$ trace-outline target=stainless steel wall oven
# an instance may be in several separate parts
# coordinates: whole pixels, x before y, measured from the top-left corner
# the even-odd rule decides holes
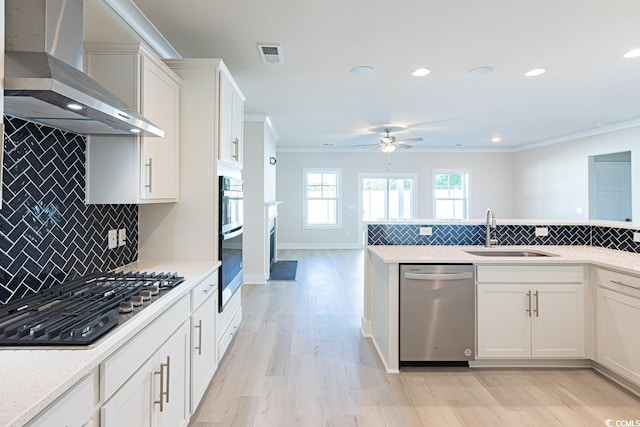
[[[222,311],[226,304],[240,287],[243,281],[242,243],[243,239],[243,182],[228,176],[219,176],[219,183],[220,192],[219,203],[219,254],[222,264],[219,270],[219,311]]]

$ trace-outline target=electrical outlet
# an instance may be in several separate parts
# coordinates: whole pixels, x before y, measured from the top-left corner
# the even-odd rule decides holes
[[[640,232],[634,232],[633,234],[633,238],[634,242],[640,242]]]
[[[419,235],[424,236],[431,236],[432,234],[432,227],[420,227],[419,231]]]
[[[108,235],[108,249],[113,249],[117,247],[118,245],[118,239],[117,230],[109,230]]]
[[[576,210],[576,214],[582,215],[583,213],[583,209],[581,207],[577,207]]]
[[[118,234],[118,246],[124,246],[126,243],[126,229],[119,229]]]
[[[548,228],[546,227],[536,227],[535,230],[535,236],[538,237],[547,237],[548,235]]]

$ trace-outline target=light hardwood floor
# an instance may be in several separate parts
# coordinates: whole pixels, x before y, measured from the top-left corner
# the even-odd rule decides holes
[[[406,368],[399,374],[386,374],[371,343],[360,335],[363,286],[363,251],[353,250],[309,251],[281,251],[279,259],[298,259],[297,281],[243,286],[243,321],[197,412],[192,418],[191,427],[236,426],[577,426],[605,426],[605,420],[640,420],[640,400],[590,369],[507,370],[452,368]]]

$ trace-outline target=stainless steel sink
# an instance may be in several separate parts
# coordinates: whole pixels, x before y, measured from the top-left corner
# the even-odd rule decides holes
[[[558,256],[553,254],[538,251],[526,250],[505,250],[501,249],[497,250],[491,249],[487,249],[485,250],[478,250],[464,251],[467,253],[472,255],[490,257],[547,257]]]

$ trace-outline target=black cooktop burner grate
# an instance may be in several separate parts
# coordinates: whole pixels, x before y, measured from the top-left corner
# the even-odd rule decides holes
[[[111,273],[101,272],[80,278],[46,290],[18,301],[0,307],[0,346],[62,346],[87,345],[94,342],[119,324],[127,320],[154,302],[169,290],[184,282],[184,278],[172,273],[125,272]],[[135,304],[133,310],[128,313],[119,313],[118,308],[122,302],[137,299],[144,302]]]

